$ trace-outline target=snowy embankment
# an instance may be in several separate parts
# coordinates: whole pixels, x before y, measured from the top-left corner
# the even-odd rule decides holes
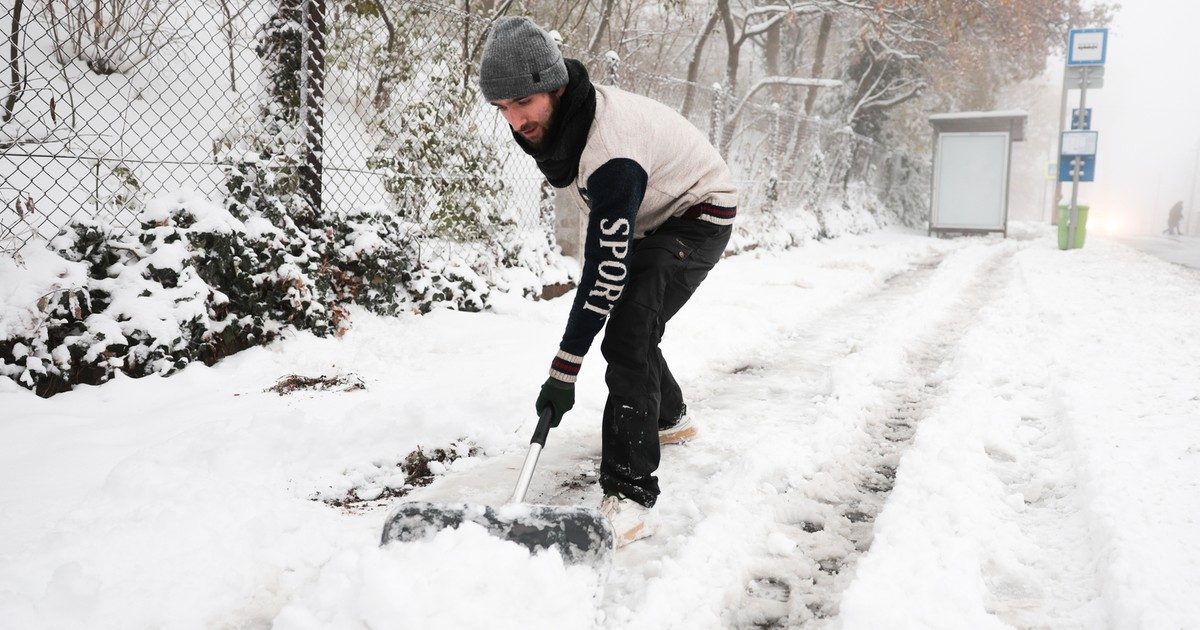
[[[764,623],[858,627],[1022,625],[1179,626],[1200,616],[1189,594],[1200,590],[1200,544],[1186,537],[1188,521],[1200,513],[1195,485],[1200,477],[1200,340],[1195,333],[1200,277],[1101,240],[1069,255],[1051,249],[1049,234],[1039,229],[1026,240],[970,239],[944,241],[894,234],[845,237],[780,254],[746,254],[723,261],[668,329],[663,348],[705,431],[696,443],[663,452],[662,534],[623,550],[607,576],[527,552],[473,530],[447,532],[426,543],[377,547],[379,529],[406,476],[400,463],[418,447],[448,447],[464,458],[428,464],[434,483],[407,494],[411,498],[500,502],[508,495],[533,421],[532,405],[570,304],[500,299],[493,312],[386,319],[357,314],[354,329],[340,341],[302,335],[231,357],[214,367],[192,366],[169,378],[123,379],[45,399],[0,379],[0,616],[15,627],[485,627],[726,627]],[[594,502],[604,368],[597,346],[584,364],[577,406],[551,438],[529,498],[546,503]],[[300,391],[283,396],[265,390],[290,374],[339,377],[347,391]]]

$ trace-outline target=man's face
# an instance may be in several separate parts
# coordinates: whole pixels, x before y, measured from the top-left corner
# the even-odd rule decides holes
[[[566,88],[560,88],[552,92],[542,92],[514,99],[502,99],[491,101],[513,130],[517,133],[534,149],[541,149],[545,142],[551,126],[555,109]]]

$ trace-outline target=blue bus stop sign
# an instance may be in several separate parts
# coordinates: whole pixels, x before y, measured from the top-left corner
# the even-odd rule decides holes
[[[1094,182],[1095,176],[1095,155],[1079,157],[1081,170],[1079,182]],[[1074,181],[1072,170],[1072,166],[1073,162],[1076,158],[1064,156],[1060,156],[1058,178],[1060,182],[1070,183]]]
[[[1088,29],[1072,29],[1069,34],[1067,66],[1103,66],[1106,62],[1108,28],[1090,28]]]
[[[1092,108],[1085,108],[1082,112],[1081,116],[1081,109],[1076,108],[1072,110],[1071,130],[1091,130]]]

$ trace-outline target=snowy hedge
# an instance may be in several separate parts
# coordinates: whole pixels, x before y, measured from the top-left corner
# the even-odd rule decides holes
[[[99,384],[120,372],[133,376],[169,374],[197,360],[209,364],[236,351],[272,340],[287,328],[308,330],[320,335],[338,334],[348,328],[347,306],[354,303],[376,313],[427,312],[439,308],[481,310],[497,287],[531,296],[539,294],[544,270],[549,283],[561,281],[567,274],[563,258],[542,246],[547,240],[534,238],[532,246],[464,259],[431,255],[418,226],[406,225],[386,211],[364,210],[336,218],[324,233],[327,238],[302,248],[288,230],[257,214],[244,219],[203,198],[182,195],[151,201],[133,233],[122,233],[102,223],[79,220],[48,243],[54,259],[37,256],[40,265],[57,268],[50,286],[23,293],[40,297],[18,310],[21,317],[9,317],[0,340],[0,373],[46,396],[80,383]],[[37,277],[13,266],[7,277]],[[504,263],[533,264],[514,274]]]

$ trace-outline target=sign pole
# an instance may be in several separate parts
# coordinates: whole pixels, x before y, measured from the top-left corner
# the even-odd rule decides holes
[[[1088,28],[1084,29],[1071,29],[1068,35],[1067,70],[1068,85],[1078,81],[1080,96],[1078,115],[1072,113],[1071,148],[1066,147],[1066,134],[1060,135],[1060,182],[1068,179],[1062,171],[1066,164],[1062,163],[1063,156],[1071,157],[1069,179],[1072,183],[1071,201],[1069,206],[1066,249],[1075,249],[1076,235],[1082,228],[1079,223],[1078,187],[1081,181],[1093,181],[1097,135],[1091,128],[1086,103],[1088,87],[1102,88],[1104,83],[1104,68],[1107,57],[1108,28]],[[1085,178],[1085,168],[1090,171]]]
[[[1184,236],[1190,236],[1192,229],[1192,217],[1196,214],[1197,196],[1198,184],[1200,184],[1200,141],[1197,141],[1196,156],[1194,167],[1192,173],[1192,184],[1188,207],[1187,216],[1183,233]]]
[[[1075,247],[1076,232],[1078,228],[1078,191],[1082,168],[1082,158],[1078,156],[1072,158],[1072,191],[1069,214],[1069,223],[1067,249],[1071,249]],[[1084,67],[1082,71],[1082,81],[1079,111],[1080,109],[1081,117],[1086,110],[1086,99],[1088,87],[1090,68]]]
[[[1064,66],[1064,73],[1060,104],[1059,126],[1058,131],[1060,139],[1062,134],[1064,121],[1067,115],[1068,91],[1068,80],[1069,66]],[[1052,201],[1051,224],[1057,226],[1059,221],[1059,207],[1062,197],[1062,181],[1056,174],[1055,181],[1054,196]],[[1062,160],[1062,156],[1058,154],[1056,162],[1056,173],[1060,166],[1058,163]]]

